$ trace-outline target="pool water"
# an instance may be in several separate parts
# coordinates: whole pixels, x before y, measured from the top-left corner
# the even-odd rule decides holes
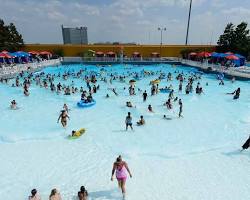
[[[54,93],[47,89],[36,86],[34,82],[30,88],[30,97],[24,97],[22,87],[10,87],[14,80],[10,80],[8,84],[0,84],[0,109],[1,113],[0,144],[0,158],[2,162],[0,169],[0,199],[25,199],[33,187],[37,188],[43,198],[47,198],[51,189],[55,187],[59,189],[64,199],[74,199],[81,185],[85,185],[90,194],[90,199],[121,199],[121,195],[117,188],[116,183],[109,181],[113,162],[120,153],[131,168],[133,178],[127,181],[127,200],[144,199],[200,199],[248,199],[250,178],[249,171],[250,152],[239,152],[241,146],[248,136],[250,128],[250,95],[249,90],[250,82],[246,82],[225,80],[225,85],[221,86],[215,76],[205,74],[193,84],[194,88],[199,80],[205,93],[200,95],[193,93],[187,95],[183,93],[188,80],[184,81],[182,93],[178,92],[178,82],[174,77],[182,71],[187,77],[198,70],[183,66],[165,65],[143,66],[119,65],[102,67],[96,66],[71,65],[45,68],[42,72],[53,74],[68,72],[77,72],[81,69],[86,69],[84,76],[96,73],[103,77],[108,77],[111,73],[117,75],[127,75],[126,81],[121,83],[118,79],[108,83],[98,80],[100,88],[93,96],[96,102],[95,106],[87,108],[80,108],[76,106],[82,94],[78,93],[68,96]],[[154,96],[150,96],[150,81],[159,77],[160,72],[166,73],[171,72],[174,79],[168,82],[164,78],[159,85],[160,88],[172,84],[175,90],[174,95],[182,99],[183,105],[183,118],[178,118],[179,107],[177,102],[173,103],[173,110],[169,110],[162,104],[168,99],[168,94],[160,93]],[[136,82],[136,95],[131,97],[128,92],[129,80],[133,78],[132,72],[142,73],[142,70],[153,71],[155,75],[147,76]],[[68,125],[65,130],[57,120],[64,103],[70,108]],[[81,79],[70,77],[66,82],[61,78],[56,78],[55,83],[70,85],[74,82],[74,86],[87,88],[82,75]],[[127,112],[131,112],[135,130],[126,132],[124,123]],[[67,136],[73,131],[84,127],[87,132],[77,140],[68,140]],[[233,95],[226,95],[227,92],[232,92],[239,87],[241,88],[240,100],[233,100]],[[146,125],[139,127],[134,125],[139,120],[141,114],[145,117]],[[9,108],[10,103],[14,98],[17,102],[19,109],[14,111]],[[145,103],[142,98],[142,92],[137,91],[139,87],[142,91],[147,90],[149,96]],[[125,106],[126,101],[131,101],[137,108],[129,108]],[[148,112],[147,108],[150,103],[153,107],[154,113]],[[117,97],[110,89],[115,88],[119,95]],[[164,113],[170,120],[163,119]],[[105,98],[106,94],[110,94],[110,98]]]

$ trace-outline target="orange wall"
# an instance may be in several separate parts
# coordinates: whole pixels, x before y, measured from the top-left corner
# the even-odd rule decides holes
[[[181,45],[162,45],[162,47],[159,45],[124,45],[123,47],[124,51],[125,52],[123,53],[129,57],[133,54],[132,53],[136,51],[140,52],[143,57],[149,57],[152,52],[156,52],[160,53],[161,51],[161,56],[164,57],[179,57],[180,55],[180,51],[184,49],[198,49],[202,48],[205,51],[213,51],[215,50],[215,46],[207,45],[187,45],[189,46]],[[26,44],[24,48],[22,49],[25,51],[44,51],[44,50],[53,52],[53,50],[58,49],[63,49],[64,53],[65,56],[74,57],[88,50],[99,51],[101,51],[105,53],[109,51],[114,51],[112,52],[119,53],[120,51],[120,46],[118,45],[72,45],[50,44]]]

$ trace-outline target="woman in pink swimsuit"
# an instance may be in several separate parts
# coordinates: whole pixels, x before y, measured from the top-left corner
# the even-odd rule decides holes
[[[132,175],[130,171],[126,162],[121,160],[123,159],[121,157],[120,155],[116,160],[116,162],[114,162],[112,172],[111,181],[113,181],[113,177],[115,172],[116,172],[116,176],[118,183],[119,188],[121,188],[123,196],[124,199],[125,197],[125,192],[126,194],[125,185],[127,177],[127,171],[129,174],[131,179],[132,177]]]

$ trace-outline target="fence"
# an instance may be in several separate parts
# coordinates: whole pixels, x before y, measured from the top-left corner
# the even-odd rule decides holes
[[[2,66],[0,69],[0,78],[9,78],[14,76],[19,73],[23,71],[35,71],[43,68],[49,66],[53,66],[58,65],[61,63],[61,59],[54,59],[52,60],[45,60],[40,62],[36,62],[23,64],[18,64],[6,66]]]

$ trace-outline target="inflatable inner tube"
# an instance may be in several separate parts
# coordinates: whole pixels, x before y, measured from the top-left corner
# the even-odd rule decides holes
[[[91,102],[85,103],[85,102],[81,100],[82,101],[77,102],[77,106],[83,108],[94,106],[96,103],[96,101],[94,100]]]
[[[172,89],[162,88],[160,89],[159,89],[161,93],[169,93],[173,90]]]

